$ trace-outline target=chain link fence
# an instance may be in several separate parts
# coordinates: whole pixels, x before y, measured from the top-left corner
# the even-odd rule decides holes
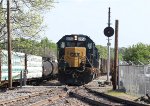
[[[145,96],[146,94],[150,94],[150,65],[119,65],[119,89],[122,90],[123,90],[128,93],[136,96]]]

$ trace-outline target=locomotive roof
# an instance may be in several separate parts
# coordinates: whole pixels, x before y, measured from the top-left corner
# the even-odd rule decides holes
[[[81,37],[85,37],[89,42],[89,40],[94,43],[93,41],[89,36],[81,34],[72,34],[70,35],[66,35],[61,38],[57,43],[62,42],[60,41],[65,41],[66,39],[64,38],[69,37],[76,36]]]

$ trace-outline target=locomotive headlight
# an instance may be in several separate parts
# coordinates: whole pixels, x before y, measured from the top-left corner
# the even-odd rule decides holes
[[[77,36],[74,36],[74,40],[77,40]]]

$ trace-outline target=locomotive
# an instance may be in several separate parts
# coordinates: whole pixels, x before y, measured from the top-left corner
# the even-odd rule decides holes
[[[98,50],[95,45],[95,44],[91,38],[86,35],[78,34],[74,34],[70,35],[66,35],[61,38],[57,43],[57,47],[58,51],[57,53],[58,65],[58,80],[62,83],[68,84],[71,85],[82,85],[87,83],[98,77],[100,73],[99,66],[99,54]]]

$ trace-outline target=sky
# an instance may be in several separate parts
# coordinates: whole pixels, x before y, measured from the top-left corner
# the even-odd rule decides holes
[[[56,42],[62,37],[65,35],[70,34],[83,34],[89,36],[94,41],[96,45],[101,45],[106,46],[107,44],[107,38],[104,34],[103,32],[104,28],[108,26],[107,24],[108,22],[108,9],[110,6],[111,10],[111,27],[115,28],[115,20],[119,20],[119,47],[128,47],[138,43],[141,42],[145,44],[150,44],[150,0],[59,0],[55,1],[59,3],[54,3],[54,8],[53,8],[48,12],[44,15],[44,22],[47,26],[45,33],[46,37],[47,37],[54,42]],[[114,47],[114,36],[113,36],[109,39],[111,39],[111,46]]]

